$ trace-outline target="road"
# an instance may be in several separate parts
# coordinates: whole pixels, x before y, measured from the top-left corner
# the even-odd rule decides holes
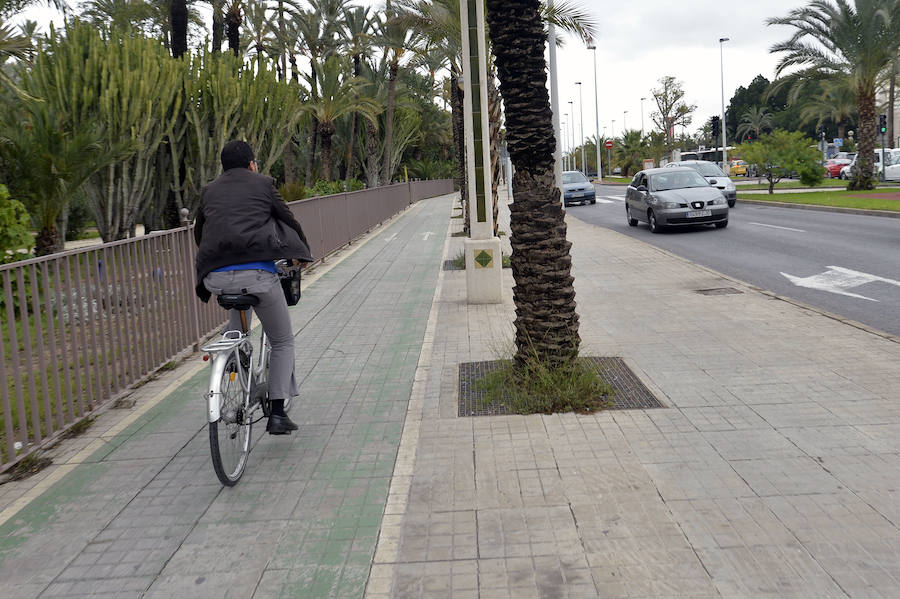
[[[740,202],[731,210],[728,228],[719,230],[706,226],[669,230],[654,236],[643,222],[633,229],[625,223],[624,186],[598,186],[598,204],[568,207],[569,214],[591,224],[605,227],[652,244],[724,274],[900,337],[900,219],[746,204]]]

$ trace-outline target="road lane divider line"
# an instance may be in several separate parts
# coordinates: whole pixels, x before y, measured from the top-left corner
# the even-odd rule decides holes
[[[762,223],[754,222],[750,222],[749,224],[766,227],[797,232],[801,232],[805,233],[807,231],[803,230],[789,227],[779,226]]]

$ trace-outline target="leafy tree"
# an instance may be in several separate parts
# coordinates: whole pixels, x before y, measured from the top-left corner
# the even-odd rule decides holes
[[[0,263],[14,261],[18,254],[17,250],[24,248],[30,249],[34,242],[33,238],[30,232],[31,228],[30,218],[26,207],[20,202],[10,197],[8,190],[4,185],[0,184]]]
[[[650,90],[657,105],[657,110],[651,113],[651,118],[659,130],[665,133],[668,147],[672,147],[675,127],[679,125],[685,127],[689,126],[692,121],[692,114],[696,109],[696,105],[687,103],[683,100],[685,93],[682,87],[682,83],[678,81],[672,76],[664,76],[659,81],[660,87]]]
[[[725,118],[728,136],[737,131],[741,117],[749,110],[756,107],[766,107],[770,113],[775,112],[774,103],[767,100],[767,94],[770,84],[769,80],[762,75],[757,75],[747,87],[741,86],[737,88],[726,109]]]
[[[554,172],[554,152],[556,144],[546,81],[547,64],[544,55],[546,36],[540,16],[540,2],[536,0],[487,0],[487,19],[505,108],[507,144],[516,172],[512,183],[514,202],[509,206],[512,250],[511,262],[515,283],[513,297],[516,308],[516,353],[514,362],[523,369],[533,355],[543,363],[558,367],[573,363],[580,345],[570,254],[571,243],[566,240],[566,226]]]
[[[875,139],[875,94],[879,76],[892,62],[900,45],[900,4],[895,0],[855,0],[852,6],[847,0],[813,0],[808,6],[791,10],[787,16],[767,19],[768,25],[788,25],[796,30],[790,39],[771,47],[772,53],[784,53],[778,64],[777,74],[799,67],[785,78],[789,80],[814,78],[824,80],[842,77],[850,78],[855,84],[859,118],[859,152],[858,167],[849,184],[849,189],[870,189],[874,187],[873,166]]]
[[[762,135],[756,142],[741,144],[735,148],[735,154],[740,156],[750,164],[755,166],[757,172],[769,181],[769,194],[774,193],[774,186],[783,178],[795,173],[799,174],[805,184],[817,184],[822,178],[821,168],[819,164],[820,152],[814,148],[815,142],[799,132],[790,132],[777,129],[770,134]]]

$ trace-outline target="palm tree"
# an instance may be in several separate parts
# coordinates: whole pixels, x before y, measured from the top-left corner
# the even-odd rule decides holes
[[[388,64],[388,86],[385,115],[384,152],[381,180],[385,185],[390,183],[396,166],[391,163],[393,141],[394,119],[398,75],[402,62],[407,51],[416,48],[421,39],[420,32],[410,27],[399,12],[391,8],[388,4],[384,21],[380,23],[377,36],[378,43],[384,48]]]
[[[171,53],[174,58],[181,58],[187,51],[188,12],[187,0],[170,0]]]
[[[25,61],[29,60],[33,49],[30,36],[17,34],[12,26],[4,23],[0,19],[0,87],[7,86],[21,96],[24,92],[15,84],[11,78],[1,66],[10,58],[13,58]]]
[[[635,169],[640,166],[647,150],[647,145],[640,130],[629,130],[624,132],[622,136],[617,142],[614,156],[622,170],[622,175],[627,176]]]
[[[353,77],[362,77],[362,64],[363,58],[371,53],[372,40],[374,32],[373,19],[369,13],[369,9],[364,7],[355,7],[351,9],[344,9],[343,16],[343,23],[339,33],[345,49],[352,60],[353,66]],[[355,160],[356,156],[355,149],[359,119],[358,114],[353,114],[345,158],[346,164],[346,178],[348,182],[355,176],[356,172]]]
[[[751,107],[742,115],[736,131],[738,140],[743,140],[746,134],[749,138],[749,133],[753,133],[753,138],[758,140],[763,131],[771,131],[773,127],[772,116],[765,107]]]
[[[849,79],[842,77],[835,79],[819,81],[819,92],[812,99],[802,106],[800,114],[801,123],[805,124],[814,120],[818,126],[828,119],[837,125],[837,137],[844,138],[847,124],[856,117],[857,108],[855,88]],[[792,88],[789,101],[795,96],[795,90]],[[798,90],[796,95],[800,95]]]
[[[235,57],[240,57],[241,50],[240,47],[240,26],[243,20],[242,8],[243,0],[230,0],[224,15],[224,19],[229,48],[233,53]]]
[[[265,55],[269,57],[276,46],[274,34],[275,29],[272,22],[266,15],[266,6],[264,2],[257,0],[248,0],[243,20],[247,24],[248,40],[247,51],[255,53],[257,70],[262,70]]]
[[[855,0],[852,5],[846,0],[813,0],[808,6],[791,10],[787,16],[767,19],[768,25],[786,25],[797,29],[790,39],[772,46],[771,51],[785,53],[778,63],[777,76],[793,67],[804,67],[787,78],[815,78],[828,79],[841,76],[850,78],[855,85],[859,119],[859,143],[858,166],[849,183],[848,189],[870,189],[874,187],[873,166],[875,139],[875,101],[876,87],[879,76],[892,61],[900,44],[900,2],[896,0]]]
[[[365,84],[363,80],[344,75],[349,69],[342,57],[330,56],[323,63],[319,74],[321,87],[319,96],[301,106],[301,110],[314,116],[318,125],[321,142],[322,177],[327,181],[331,181],[332,154],[331,141],[336,129],[335,122],[344,116],[359,114],[368,120],[374,122],[380,109],[379,104],[363,93]]]
[[[546,81],[547,65],[544,56],[546,36],[540,14],[540,0],[487,0],[487,17],[506,115],[507,144],[516,173],[513,179],[513,202],[510,207],[511,242],[513,251],[511,261],[515,283],[513,297],[516,308],[516,364],[521,369],[531,356],[557,367],[571,362],[577,355],[580,344],[570,254],[571,243],[566,240],[566,224],[554,173],[554,153],[556,145]]]

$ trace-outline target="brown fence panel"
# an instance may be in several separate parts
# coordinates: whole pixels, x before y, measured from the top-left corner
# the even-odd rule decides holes
[[[87,414],[104,405],[184,351],[195,347],[225,323],[226,313],[213,301],[204,304],[195,296],[194,244],[192,227],[180,228],[0,266],[0,381],[0,470],[41,446]],[[314,259],[320,259],[350,243],[420,199],[453,192],[452,180],[410,182],[293,202],[289,206],[304,228]]]

